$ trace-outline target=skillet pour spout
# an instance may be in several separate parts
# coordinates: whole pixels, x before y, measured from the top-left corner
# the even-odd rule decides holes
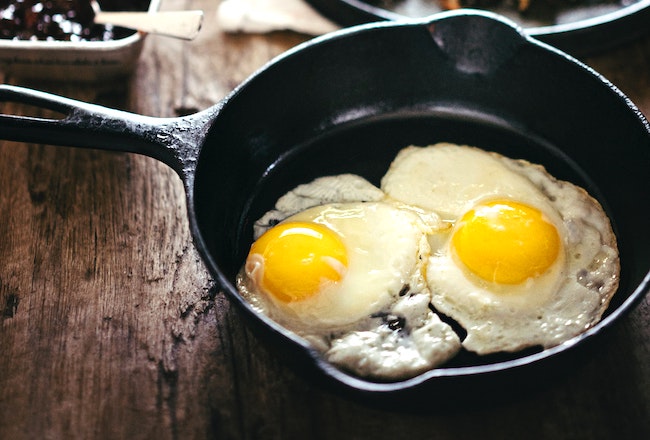
[[[391,396],[445,389],[461,400],[481,383],[496,387],[543,371],[547,378],[550,365],[563,366],[571,356],[589,356],[579,348],[621,318],[648,292],[650,280],[650,230],[635,212],[638,201],[650,197],[650,125],[634,104],[606,79],[570,56],[533,39],[504,18],[486,12],[456,11],[417,20],[362,25],[313,39],[281,55],[244,82],[220,103],[202,112],[182,118],[152,118],[104,108],[14,86],[0,85],[0,101],[21,102],[64,114],[57,120],[10,115],[0,115],[0,138],[11,140],[123,151],[148,155],[169,164],[181,177],[187,191],[189,221],[195,244],[216,280],[265,342],[313,380],[357,396]],[[379,382],[354,376],[330,365],[302,339],[256,311],[238,294],[234,281],[253,240],[253,223],[274,206],[277,199],[295,186],[325,175],[355,173],[377,185],[398,151],[409,145],[427,145],[442,141],[470,145],[543,165],[553,176],[580,185],[601,202],[611,220],[618,239],[622,270],[620,287],[602,321],[584,333],[555,348],[482,357],[463,352],[450,363],[403,381]],[[527,383],[541,384],[539,378]]]

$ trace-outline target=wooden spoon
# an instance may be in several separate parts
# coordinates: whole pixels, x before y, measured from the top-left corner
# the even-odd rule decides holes
[[[107,12],[101,11],[99,4],[94,0],[90,2],[95,13],[94,22],[98,24],[110,24],[153,34],[163,35],[188,40],[194,39],[197,35],[202,25],[203,17],[203,11],[199,10],[168,11],[146,12]]]

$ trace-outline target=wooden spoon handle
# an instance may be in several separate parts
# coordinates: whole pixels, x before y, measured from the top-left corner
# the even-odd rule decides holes
[[[170,11],[148,12],[97,12],[94,21],[99,24],[110,24],[149,33],[190,40],[196,37],[202,25],[203,17],[203,11],[199,10],[190,10],[186,11]]]

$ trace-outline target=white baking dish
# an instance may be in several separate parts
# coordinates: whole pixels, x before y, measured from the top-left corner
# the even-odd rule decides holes
[[[21,78],[54,80],[95,81],[112,79],[129,75],[133,70],[141,52],[146,34],[141,32],[137,32],[127,37],[108,41],[83,41],[79,42],[63,41],[56,41],[0,40],[0,71],[7,75]],[[150,0],[148,10],[153,12],[158,10],[160,6],[160,0]]]

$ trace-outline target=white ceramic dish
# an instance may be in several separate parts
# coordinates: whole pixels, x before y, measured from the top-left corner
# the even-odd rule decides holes
[[[79,42],[61,41],[28,41],[0,40],[0,71],[6,75],[28,79],[69,80],[89,82],[113,79],[129,75],[133,70],[141,52],[146,34],[141,32],[136,32],[128,37],[107,41],[83,41]],[[160,6],[160,0],[151,0],[148,10],[152,12],[158,10]]]

